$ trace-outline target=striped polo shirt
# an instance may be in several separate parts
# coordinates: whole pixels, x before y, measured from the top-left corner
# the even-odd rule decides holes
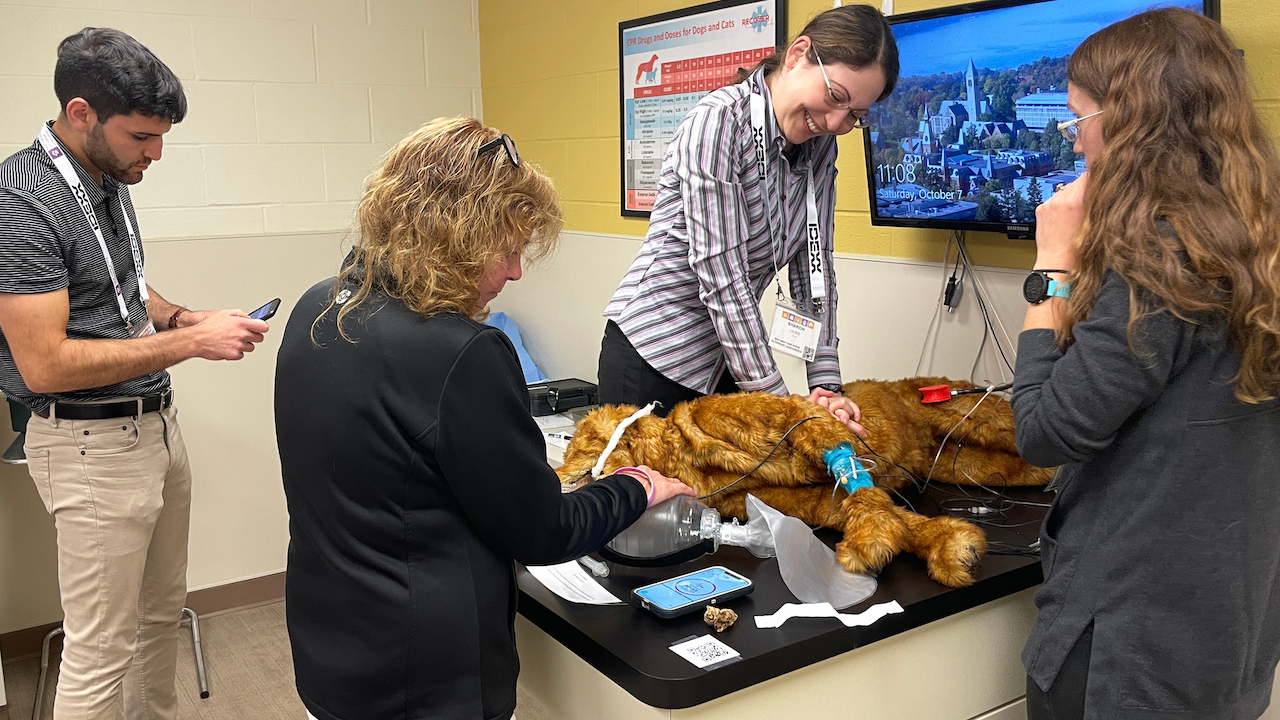
[[[662,375],[697,392],[710,393],[726,367],[742,391],[788,392],[768,345],[769,333],[758,306],[781,266],[790,265],[790,295],[803,310],[812,311],[809,299],[808,251],[805,240],[807,167],[812,164],[824,262],[827,268],[827,293],[818,352],[806,370],[810,386],[840,382],[835,315],[837,297],[832,259],[837,145],[835,136],[816,136],[784,155],[785,139],[777,125],[762,69],[742,83],[721,88],[704,97],[685,118],[668,145],[646,240],[603,314],[616,322],[641,356]],[[769,188],[762,187],[755,161],[749,101],[751,83],[759,83],[766,101],[766,154]]]
[[[0,163],[0,277],[0,293],[37,294],[67,289],[70,311],[66,332],[69,339],[129,339],[129,332],[121,316],[105,261],[96,236],[59,171],[37,141]],[[101,186],[63,146],[92,203],[133,322],[145,322],[148,314],[140,296],[132,253],[118,198],[122,198],[136,233],[138,226],[127,186],[106,175]],[[31,393],[20,376],[7,340],[0,334],[0,391],[38,412],[46,410],[55,400],[86,401],[160,393],[169,387],[169,374],[163,370],[103,387],[52,394]]]

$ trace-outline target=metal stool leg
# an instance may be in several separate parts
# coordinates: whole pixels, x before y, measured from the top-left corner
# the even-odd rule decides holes
[[[207,699],[210,695],[201,643],[198,615],[192,609],[183,607],[182,613],[188,617],[191,629],[193,652],[195,660],[198,685],[201,699]]]
[[[56,637],[63,634],[63,629],[59,626],[46,634],[42,643],[40,671],[37,685],[31,720],[42,720],[50,656],[50,648],[52,640]],[[189,608],[183,608],[182,613],[187,616],[190,622],[192,638],[193,652],[195,658],[197,679],[201,698],[206,700],[210,695],[201,644],[198,615]]]
[[[32,714],[32,720],[40,720],[43,712],[49,661],[51,641],[56,637],[63,634],[62,628],[58,627],[47,633],[43,640],[41,655],[41,666],[35,695],[35,699]]]

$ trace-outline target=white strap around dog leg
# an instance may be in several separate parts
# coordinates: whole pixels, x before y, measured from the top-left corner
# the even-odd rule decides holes
[[[651,414],[657,405],[655,401],[638,410],[619,424],[610,438],[609,442],[590,472],[593,479],[598,479],[602,473],[605,464],[608,458],[615,449],[626,429],[640,418]]]

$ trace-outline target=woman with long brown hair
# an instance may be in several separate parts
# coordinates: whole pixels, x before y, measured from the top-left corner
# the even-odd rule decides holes
[[[1040,532],[1045,581],[1035,597],[1040,613],[1025,651],[1029,718],[1192,718],[1212,720],[1256,719],[1268,705],[1280,649],[1280,316],[1280,161],[1252,105],[1246,65],[1219,25],[1188,10],[1151,10],[1101,30],[1080,45],[1069,63],[1069,105],[1078,118],[1065,133],[1091,170],[1037,210],[1037,269],[1024,288],[1031,304],[1020,340],[1013,401],[1019,450],[1033,464],[1061,467],[1055,500]]]
[[[545,565],[578,557],[598,548],[640,516],[647,506],[693,490],[646,468],[627,468],[571,494],[561,494],[557,477],[546,461],[542,436],[528,411],[528,397],[514,349],[502,332],[473,320],[507,283],[521,278],[521,256],[545,254],[557,238],[561,215],[552,183],[540,170],[520,161],[513,140],[471,118],[441,118],[423,126],[392,149],[368,182],[358,207],[359,240],[337,276],[306,291],[291,314],[278,357],[275,392],[276,431],[290,519],[287,616],[298,691],[311,717],[321,720],[507,720],[514,710],[518,667],[514,637],[516,587],[513,561]]]

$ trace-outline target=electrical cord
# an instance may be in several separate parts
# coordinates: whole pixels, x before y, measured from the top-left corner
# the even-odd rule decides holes
[[[984,284],[978,276],[968,255],[963,232],[958,230],[955,234],[960,257],[973,284],[980,311],[983,316],[985,329],[983,339],[970,376],[971,381],[975,372],[986,342],[986,333],[990,333],[991,337],[999,352],[1006,368],[1012,373],[1013,367],[996,332],[997,322],[1007,344],[1014,346],[1000,318],[996,315],[994,324],[991,317],[994,313],[988,306],[987,298],[989,294]],[[1001,369],[1002,378],[1005,370]]]
[[[994,385],[987,388],[986,392],[974,405],[948,432],[941,442],[928,474],[925,479],[926,484],[930,481],[934,470],[945,446],[947,441],[957,428],[967,420],[976,410],[994,391]],[[959,449],[956,450],[958,455]]]
[[[943,295],[943,303],[947,308],[949,312],[954,312],[958,306],[962,295],[964,278],[968,271],[967,266],[962,266],[962,256],[958,253],[952,269],[951,276],[947,281]],[[944,268],[946,263],[946,258],[944,254]]]
[[[926,333],[921,349],[916,368],[915,375],[920,376],[926,353],[929,347],[931,337],[935,332],[935,326],[940,326],[941,309],[945,299],[945,290],[939,293],[937,302],[935,306],[935,310],[927,328]],[[949,235],[947,245],[944,249],[944,257],[942,263],[942,281],[944,287],[947,283],[947,268],[949,264],[950,250],[953,240]],[[957,262],[960,256],[957,255]]]
[[[753,468],[733,481],[722,487],[705,495],[696,497],[700,500],[712,497],[733,487],[744,480],[762,467],[777,450],[789,435],[798,427],[802,424],[811,420],[818,419],[819,416],[812,416],[801,419],[788,429],[760,462]]]

